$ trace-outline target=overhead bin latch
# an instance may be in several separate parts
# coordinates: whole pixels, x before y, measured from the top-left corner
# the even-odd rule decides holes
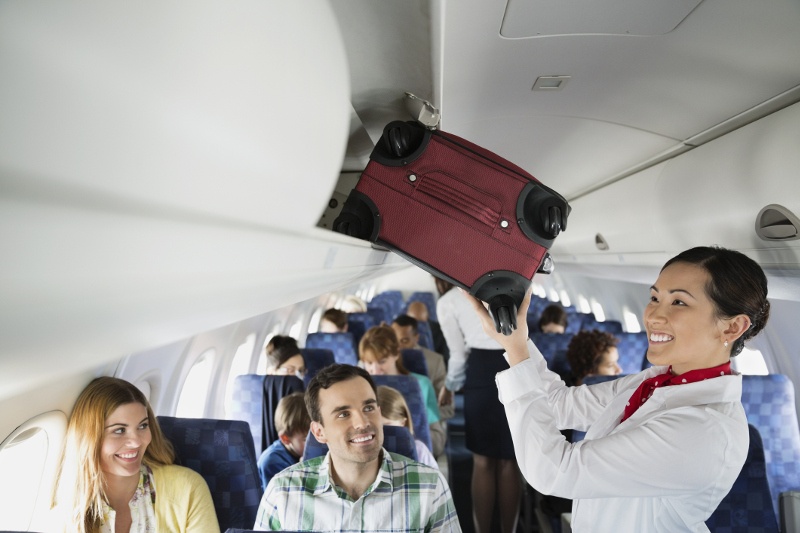
[[[441,118],[439,110],[430,102],[419,97],[409,92],[405,92],[405,104],[406,108],[411,115],[412,119],[422,124],[430,129],[437,129]]]

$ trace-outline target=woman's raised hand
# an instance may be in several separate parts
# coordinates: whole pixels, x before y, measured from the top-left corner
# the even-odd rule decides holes
[[[485,333],[499,343],[507,351],[509,362],[512,366],[528,358],[528,337],[527,314],[531,299],[532,290],[530,286],[517,312],[517,328],[509,335],[504,335],[496,331],[494,323],[485,304],[459,287],[463,296],[468,299],[478,315]]]

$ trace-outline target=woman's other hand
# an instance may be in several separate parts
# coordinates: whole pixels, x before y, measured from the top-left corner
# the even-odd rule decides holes
[[[448,406],[452,404],[454,396],[454,392],[449,390],[443,386],[439,394],[438,401],[439,406]]]

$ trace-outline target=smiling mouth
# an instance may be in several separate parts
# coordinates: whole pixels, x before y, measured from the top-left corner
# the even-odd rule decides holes
[[[366,435],[358,437],[357,437],[350,440],[350,442],[357,444],[365,443],[374,440],[374,435]]]
[[[662,343],[672,341],[675,337],[665,334],[655,333],[651,333],[649,336],[650,343]]]
[[[124,460],[131,460],[137,458],[139,454],[139,450],[136,451],[123,454],[115,454],[115,456]]]

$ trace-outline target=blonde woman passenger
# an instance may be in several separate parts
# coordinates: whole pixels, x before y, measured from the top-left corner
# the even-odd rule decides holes
[[[53,499],[53,523],[58,525],[57,530],[84,533],[133,533],[168,532],[216,533],[220,531],[210,492],[203,478],[192,470],[173,464],[174,454],[172,447],[161,431],[151,406],[138,388],[123,380],[110,377],[101,377],[93,380],[79,395],[68,423],[67,434]]]
[[[425,444],[414,436],[413,424],[411,414],[407,404],[401,393],[397,390],[391,387],[382,385],[377,387],[377,400],[380,408],[383,425],[406,427],[414,438],[418,462],[434,468],[438,469],[438,465],[432,453]]]

